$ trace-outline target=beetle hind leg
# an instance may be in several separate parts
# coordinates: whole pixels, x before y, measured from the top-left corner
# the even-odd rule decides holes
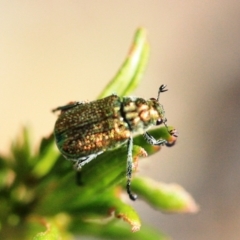
[[[127,153],[127,182],[126,189],[130,199],[134,201],[137,199],[137,195],[132,192],[131,189],[131,181],[133,165],[133,159],[132,155],[133,145],[133,139],[132,134],[128,140],[127,145],[128,152]]]
[[[76,182],[78,186],[83,186],[84,184],[82,178],[82,172],[81,171],[77,171],[76,174]]]

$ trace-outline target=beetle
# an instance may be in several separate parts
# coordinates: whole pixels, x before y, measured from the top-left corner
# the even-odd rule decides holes
[[[78,171],[83,166],[95,158],[100,154],[107,150],[111,150],[127,143],[127,172],[126,170],[127,182],[126,189],[131,200],[136,200],[137,196],[131,191],[131,181],[133,165],[132,148],[133,150],[133,134],[141,132],[148,143],[152,145],[172,145],[164,139],[157,140],[146,131],[151,127],[162,124],[167,128],[164,108],[159,102],[160,93],[167,92],[166,85],[161,85],[158,92],[157,98],[151,98],[147,100],[137,97],[123,97],[113,94],[105,98],[89,102],[73,102],[69,104],[55,108],[52,112],[61,111],[54,128],[54,133],[56,144],[60,152],[65,158],[74,162],[74,166]],[[168,130],[171,135],[177,137],[177,130]]]

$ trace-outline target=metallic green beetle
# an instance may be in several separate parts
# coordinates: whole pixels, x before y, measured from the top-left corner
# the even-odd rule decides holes
[[[130,199],[136,200],[137,196],[133,194],[130,187],[133,164],[132,150],[133,146],[133,134],[141,132],[148,143],[152,145],[170,145],[166,140],[162,139],[157,140],[145,131],[155,125],[163,124],[167,127],[163,107],[159,102],[160,93],[167,91],[165,85],[161,85],[159,89],[157,99],[153,98],[146,100],[142,98],[132,97],[120,97],[114,94],[102,99],[90,102],[76,102],[54,109],[53,112],[60,110],[61,112],[55,124],[54,133],[57,146],[59,150],[65,158],[74,162],[77,169],[79,169],[84,165],[92,160],[105,151],[116,148],[126,143],[127,145],[127,189]],[[177,137],[176,129],[168,132],[173,136]]]

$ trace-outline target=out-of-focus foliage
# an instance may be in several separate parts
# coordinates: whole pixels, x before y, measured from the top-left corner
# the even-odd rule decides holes
[[[126,145],[113,151],[105,152],[83,167],[81,173],[81,185],[76,185],[76,173],[73,169],[72,164],[61,156],[55,146],[53,135],[43,138],[37,151],[34,151],[28,128],[23,128],[19,135],[13,142],[8,156],[0,155],[0,239],[32,239],[36,240],[67,239],[72,239],[74,235],[91,236],[108,239],[168,239],[165,235],[142,224],[138,213],[124,200],[126,179],[126,159],[127,152]],[[158,210],[166,212],[197,212],[197,206],[191,196],[180,187],[155,182],[145,178],[133,178],[132,187],[139,197]],[[149,51],[149,47],[146,41],[146,31],[138,28],[128,57],[117,74],[100,96],[103,97],[115,92],[119,95],[128,95],[137,85],[145,68]],[[156,153],[161,147],[152,146],[146,143],[142,136],[135,136],[134,141],[133,155],[136,166],[139,157]],[[166,128],[162,127],[149,131],[154,137],[165,139],[169,142],[176,141],[175,137],[170,135]]]

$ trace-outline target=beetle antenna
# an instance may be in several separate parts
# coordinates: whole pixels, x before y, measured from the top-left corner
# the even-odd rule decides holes
[[[166,118],[165,121],[163,123],[169,133],[170,133],[169,128],[168,130],[168,125],[166,124],[167,120]]]
[[[159,87],[159,89],[157,99],[158,102],[160,98],[160,93],[162,93],[168,91],[168,89],[164,89],[168,86],[163,84]]]
[[[162,93],[168,91],[168,89],[166,89],[166,87],[167,85],[162,84],[159,88],[157,99],[158,102],[160,98],[160,93]],[[170,135],[175,136],[173,137],[178,137],[178,134],[176,130],[169,130],[167,124],[166,125],[167,119],[165,119],[165,121],[163,123],[165,126]]]

